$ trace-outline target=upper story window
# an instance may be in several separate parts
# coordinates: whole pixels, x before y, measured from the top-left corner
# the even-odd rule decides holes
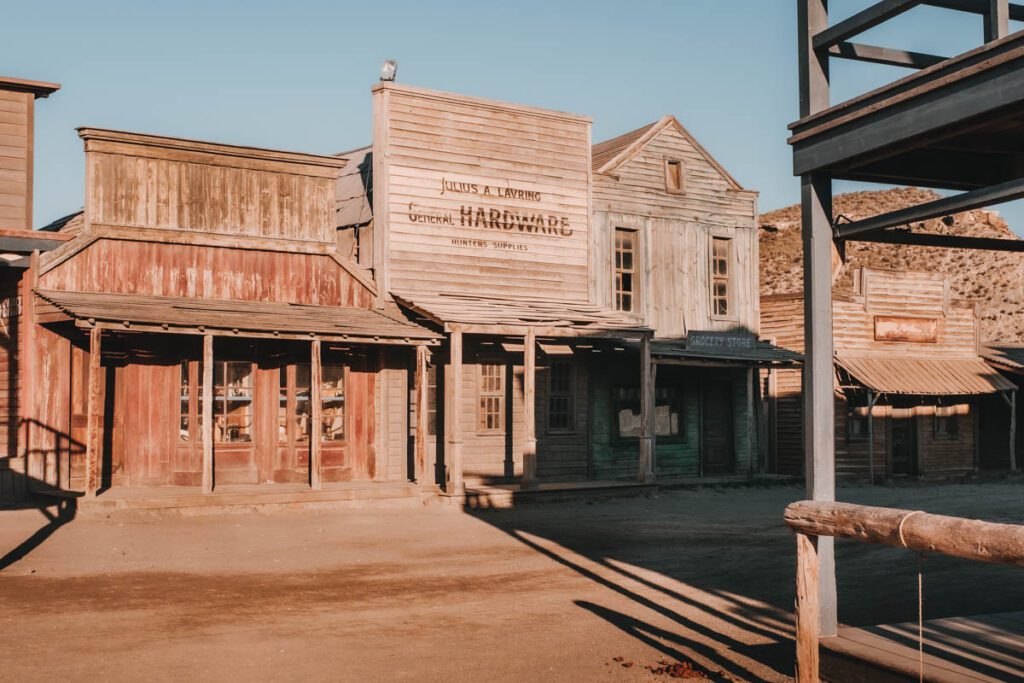
[[[671,194],[683,194],[685,190],[683,161],[675,159],[665,159],[665,177],[666,191]]]
[[[732,239],[720,237],[712,237],[711,243],[710,266],[710,276],[711,312],[714,317],[728,317],[732,316],[731,295],[731,261]]]
[[[614,294],[616,311],[633,312],[636,297],[635,256],[637,242],[635,229],[615,228],[614,260]]]

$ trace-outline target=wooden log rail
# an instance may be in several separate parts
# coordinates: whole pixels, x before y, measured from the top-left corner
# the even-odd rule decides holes
[[[908,510],[819,501],[800,501],[787,506],[784,515],[785,523],[797,533],[797,590],[796,613],[797,681],[801,683],[819,681],[819,574],[818,537],[827,536],[902,547],[920,553],[938,553],[975,561],[1024,566],[1024,526],[981,521]]]

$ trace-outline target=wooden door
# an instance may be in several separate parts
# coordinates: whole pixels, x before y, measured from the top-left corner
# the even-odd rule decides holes
[[[710,475],[733,473],[735,465],[734,440],[733,426],[732,383],[728,381],[713,380],[704,382],[702,393],[702,444],[703,474]]]
[[[130,363],[122,369],[123,391],[117,393],[121,403],[117,408],[117,413],[123,416],[122,459],[126,485],[131,487],[169,484],[172,470],[172,459],[175,453],[178,439],[178,396],[181,367],[177,364]]]
[[[890,421],[890,471],[892,475],[905,475],[912,476],[918,474],[917,431],[916,417],[906,414],[910,412],[896,410]]]

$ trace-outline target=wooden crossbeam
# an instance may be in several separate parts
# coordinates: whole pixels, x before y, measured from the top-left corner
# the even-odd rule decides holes
[[[862,61],[886,65],[920,69],[935,65],[947,59],[947,57],[849,42],[842,42],[829,48],[829,56],[851,60]]]
[[[982,238],[929,233],[915,233],[908,230],[896,229],[874,232],[852,238],[856,241],[940,248],[952,248],[995,251],[1024,252],[1024,240],[993,238]]]
[[[844,224],[834,226],[834,236],[838,239],[845,239],[911,223],[967,211],[1024,197],[1024,177],[1005,182],[899,210]]]
[[[815,50],[825,50],[911,9],[921,4],[925,0],[882,0],[838,23],[825,29],[813,36],[812,45]]]

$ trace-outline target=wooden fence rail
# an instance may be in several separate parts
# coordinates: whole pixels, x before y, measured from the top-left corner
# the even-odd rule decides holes
[[[819,536],[830,536],[902,547],[921,553],[938,553],[976,561],[1024,566],[1024,526],[987,522],[915,511],[832,502],[800,501],[787,506],[784,515],[785,523],[797,533],[797,600],[796,611],[797,681],[801,683],[819,681],[819,626],[818,581],[819,563],[816,543]]]

